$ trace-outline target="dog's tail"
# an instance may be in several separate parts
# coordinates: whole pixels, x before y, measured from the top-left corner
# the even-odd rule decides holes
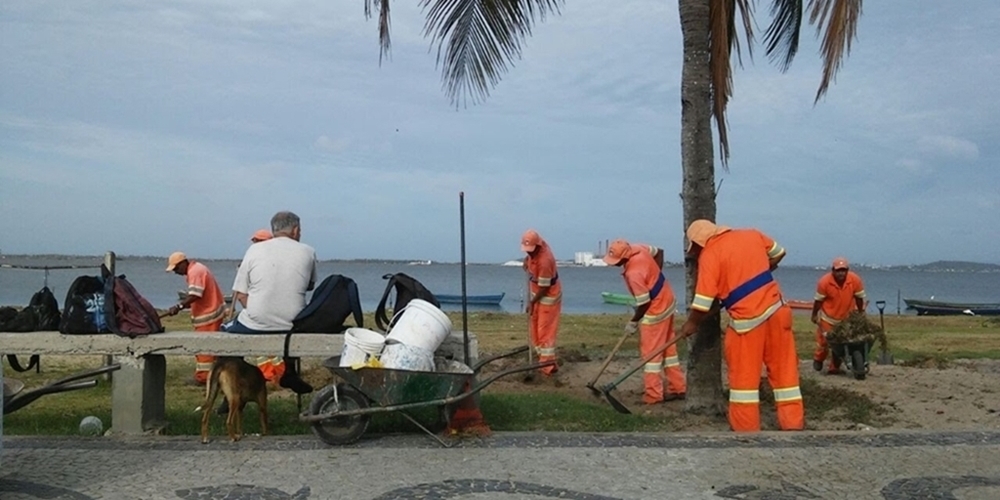
[[[202,405],[199,406],[194,409],[193,413],[197,413],[201,412],[206,408],[210,408],[214,402],[220,389],[218,380],[220,371],[219,365],[213,363],[208,379],[208,381],[205,385],[205,398]]]

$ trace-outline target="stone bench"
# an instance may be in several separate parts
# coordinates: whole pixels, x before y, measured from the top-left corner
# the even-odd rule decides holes
[[[112,334],[64,335],[57,332],[10,333],[0,332],[0,354],[79,355],[110,355],[122,366],[112,376],[112,433],[120,435],[134,435],[162,429],[166,425],[165,410],[166,355],[194,355],[200,353],[224,356],[271,356],[283,353],[285,334],[254,334],[208,333],[188,331],[173,331],[131,339]],[[291,338],[288,354],[293,357],[326,358],[339,355],[343,348],[344,338],[342,334],[295,333]],[[463,334],[459,331],[451,334],[438,350],[438,354],[460,360],[464,359]],[[469,332],[471,365],[478,357],[478,345],[474,335]]]

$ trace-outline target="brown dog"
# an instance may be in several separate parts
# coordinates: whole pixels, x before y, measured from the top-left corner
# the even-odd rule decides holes
[[[257,367],[248,363],[242,357],[218,357],[213,364],[206,387],[206,399],[201,408],[202,412],[201,438],[203,443],[208,443],[208,422],[220,389],[228,402],[228,411],[226,423],[228,434],[232,441],[238,441],[242,435],[243,410],[248,402],[253,401],[258,405],[260,418],[261,435],[267,435],[267,391],[264,376]]]

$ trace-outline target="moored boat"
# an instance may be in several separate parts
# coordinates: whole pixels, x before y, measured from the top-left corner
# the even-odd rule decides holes
[[[618,305],[622,305],[635,306],[635,299],[632,295],[624,293],[605,292],[601,292],[602,299],[604,303]]]
[[[904,298],[907,308],[916,311],[918,315],[972,315],[995,316],[1000,315],[1000,303],[970,303],[950,302],[933,300],[907,299]]]

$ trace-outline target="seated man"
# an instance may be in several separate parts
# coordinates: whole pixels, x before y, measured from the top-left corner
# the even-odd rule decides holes
[[[243,309],[231,324],[225,330],[230,333],[258,334],[263,333],[283,333],[291,330],[293,318],[306,306],[306,293],[315,286],[317,259],[315,250],[308,245],[299,242],[301,230],[299,217],[291,212],[279,212],[270,220],[273,238],[253,244],[249,247],[237,272],[233,287],[235,301],[239,301]],[[280,384],[299,393],[311,392],[312,388],[299,378],[293,364],[285,360],[286,370]]]

